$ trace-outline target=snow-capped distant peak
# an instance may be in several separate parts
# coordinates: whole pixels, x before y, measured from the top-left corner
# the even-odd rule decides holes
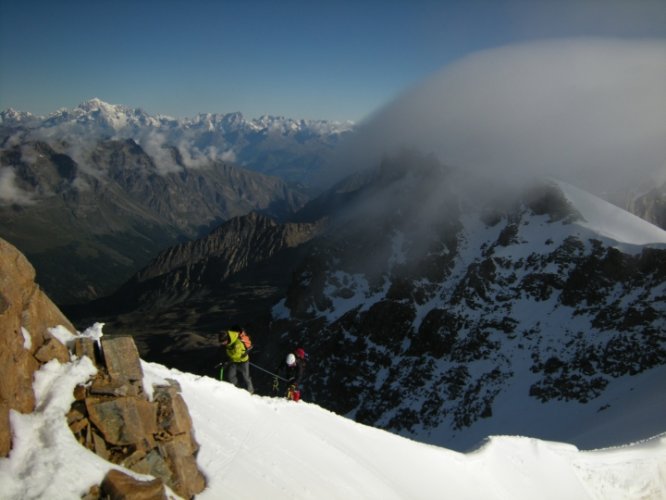
[[[175,118],[165,115],[151,115],[139,108],[133,108],[123,105],[109,103],[95,96],[72,109],[61,108],[44,118],[10,109],[0,115],[1,123],[16,124],[31,121],[33,128],[46,127],[50,129],[64,125],[66,128],[74,124],[87,127],[86,133],[96,133],[95,126],[99,127],[104,134],[108,134],[110,128],[119,133],[123,129],[148,128],[171,131],[176,129],[226,133],[239,131],[244,132],[275,132],[283,134],[293,134],[306,131],[316,136],[332,136],[351,131],[354,126],[353,122],[337,122],[322,120],[311,120],[295,119],[278,116],[264,115],[255,119],[246,119],[241,112],[219,113],[201,113],[191,118]]]
[[[561,181],[553,181],[560,189],[569,202],[579,211],[584,220],[576,222],[581,226],[591,230],[604,237],[612,239],[620,243],[636,245],[659,244],[666,244],[666,231],[626,211],[587,192]]]
[[[86,111],[91,111],[99,109],[110,110],[115,109],[116,106],[105,102],[100,99],[95,97],[78,105],[78,108],[82,109]]]
[[[8,108],[7,110],[0,112],[0,124],[24,123],[40,118],[28,112],[17,111],[12,108]]]

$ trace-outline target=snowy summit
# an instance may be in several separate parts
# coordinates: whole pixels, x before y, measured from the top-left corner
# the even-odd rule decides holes
[[[633,245],[666,244],[666,231],[616,206],[564,182],[556,182],[557,186],[561,189],[568,201],[581,213],[584,220],[578,224],[589,229],[597,234],[614,240],[618,242]]]

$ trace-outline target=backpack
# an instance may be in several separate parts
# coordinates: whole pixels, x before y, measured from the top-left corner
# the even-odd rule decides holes
[[[296,357],[302,359],[300,360],[307,361],[308,359],[308,355],[309,354],[305,353],[304,349],[299,347],[300,348],[295,349],[294,353]]]
[[[248,334],[244,331],[240,331],[238,337],[240,341],[244,344],[246,351],[247,351],[251,350],[253,346],[250,338]]]

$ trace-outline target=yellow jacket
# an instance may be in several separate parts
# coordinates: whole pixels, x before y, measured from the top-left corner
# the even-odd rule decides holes
[[[243,342],[239,340],[239,332],[230,330],[228,332],[230,340],[226,347],[226,353],[228,357],[231,361],[236,363],[249,361],[249,357],[247,351]]]

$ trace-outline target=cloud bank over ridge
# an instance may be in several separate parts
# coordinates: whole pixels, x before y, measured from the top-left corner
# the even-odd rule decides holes
[[[449,66],[400,96],[369,118],[361,127],[344,163],[355,168],[364,168],[375,163],[380,158],[405,148],[414,148],[426,153],[435,153],[442,162],[475,174],[515,181],[547,176],[556,177],[597,193],[616,189],[638,179],[666,182],[666,40],[631,41],[615,39],[580,38],[536,42],[508,46],[476,53]]]

